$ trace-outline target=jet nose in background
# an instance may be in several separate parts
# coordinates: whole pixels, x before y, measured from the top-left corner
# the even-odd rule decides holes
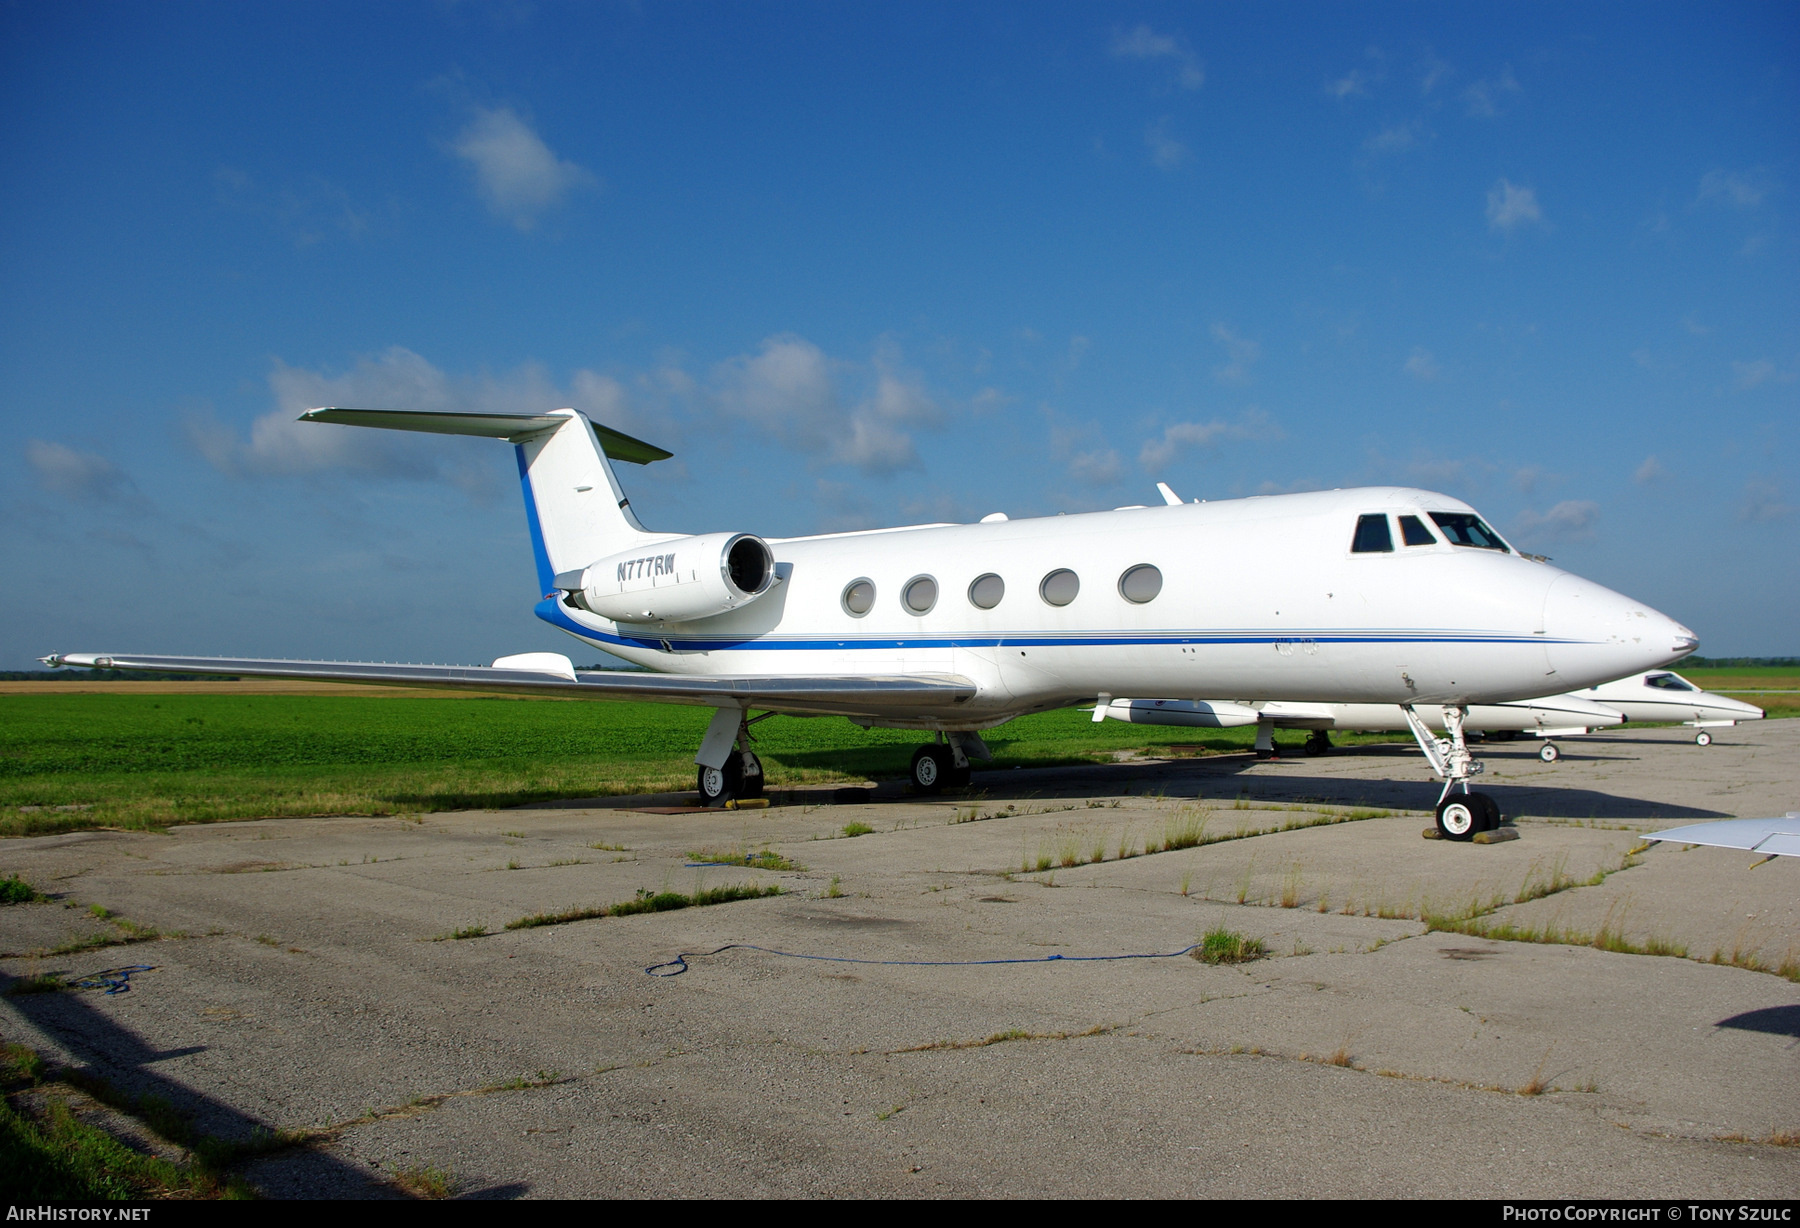
[[[1579,577],[1566,574],[1557,578],[1546,594],[1543,617],[1547,655],[1559,683],[1572,690],[1669,664],[1692,652],[1698,645],[1697,637],[1685,627],[1643,603]]]

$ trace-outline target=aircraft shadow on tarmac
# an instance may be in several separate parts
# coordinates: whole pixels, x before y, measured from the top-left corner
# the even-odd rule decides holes
[[[69,1055],[70,1064],[136,1098],[157,1097],[174,1106],[195,1132],[231,1142],[248,1141],[269,1125],[155,1070],[155,1063],[206,1051],[207,1045],[159,1051],[146,1044],[143,1039],[94,1008],[88,991],[76,989],[53,993],[11,994],[19,979],[0,973],[0,991],[14,1010],[57,1041]],[[280,1152],[250,1167],[280,1166],[279,1190],[267,1190],[277,1196],[295,1196],[305,1191],[315,1196],[396,1197],[404,1196],[319,1148],[306,1147]],[[135,980],[130,993],[154,992],[154,978]],[[264,1176],[252,1170],[250,1180],[266,1188]]]
[[[1193,759],[1050,769],[1022,769],[1015,772],[976,773],[971,795],[1002,789],[1001,796],[1114,797],[1127,793],[1197,798],[1205,803],[1272,802],[1333,806],[1433,810],[1442,786],[1421,767],[1412,779],[1382,779],[1308,773],[1309,757],[1284,757],[1268,770],[1251,776],[1243,773],[1260,762],[1248,754]],[[1714,819],[1732,817],[1724,812],[1551,784],[1498,784],[1476,778],[1474,787],[1494,798],[1505,816],[1616,820]],[[1333,751],[1332,755],[1384,748],[1372,747]],[[958,800],[955,794],[944,794],[944,801]]]
[[[1248,770],[1264,763],[1245,751],[1192,758],[1148,759],[1067,766],[993,769],[977,764],[971,787],[931,796],[917,795],[901,782],[891,780],[837,801],[978,803],[987,798],[1022,799],[1096,799],[1132,795],[1199,800],[1207,803],[1268,802],[1431,811],[1442,788],[1409,743],[1339,746],[1317,760],[1290,745],[1266,772],[1246,776]],[[1495,798],[1504,815],[1589,820],[1695,820],[1737,817],[1730,813],[1544,783],[1505,785],[1476,777],[1475,788]],[[520,809],[628,809],[697,806],[697,793],[686,793],[562,799],[529,803]],[[1341,759],[1393,761],[1393,779],[1308,774],[1305,765]],[[1484,746],[1480,757],[1491,763],[1538,761],[1536,749]],[[809,789],[786,799],[789,804],[831,802],[830,790]],[[778,802],[788,792],[775,783],[770,791]],[[830,765],[829,754],[821,751],[814,766]],[[1565,751],[1564,759],[1578,761],[1586,756]],[[793,757],[793,762],[813,761],[811,754]]]
[[[1744,1012],[1720,1021],[1714,1026],[1784,1036],[1800,1039],[1800,1005],[1781,1005]]]

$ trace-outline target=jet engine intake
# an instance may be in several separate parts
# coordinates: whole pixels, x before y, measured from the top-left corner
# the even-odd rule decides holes
[[[749,534],[718,533],[664,541],[604,558],[579,571],[560,574],[554,579],[567,604],[620,623],[673,623],[704,619],[738,609],[765,593],[776,580],[772,551],[761,538]]]

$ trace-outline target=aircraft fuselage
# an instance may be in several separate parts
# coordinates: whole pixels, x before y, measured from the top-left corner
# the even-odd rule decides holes
[[[1465,503],[1433,492],[1404,488],[1363,488],[1025,519],[768,540],[781,582],[740,610],[693,622],[619,623],[547,596],[538,615],[598,648],[659,672],[694,674],[942,674],[970,678],[979,694],[951,707],[867,723],[959,729],[984,728],[1023,713],[1110,695],[1409,704],[1498,703],[1569,691],[1675,661],[1695,647],[1693,633],[1642,603],[1516,552],[1434,542],[1374,552],[1352,551],[1358,519],[1372,513],[1473,512]],[[1126,596],[1125,573],[1146,564],[1158,569],[1161,590],[1142,602]],[[860,581],[874,588],[865,613],[845,595]],[[982,577],[999,577],[1004,595],[992,603],[993,582],[974,592]],[[927,605],[921,578],[936,588]]]

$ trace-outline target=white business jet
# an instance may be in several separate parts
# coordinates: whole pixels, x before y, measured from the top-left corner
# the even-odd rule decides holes
[[[563,654],[527,653],[477,668],[77,653],[43,658],[50,665],[372,682],[684,703],[717,709],[697,754],[699,792],[711,804],[761,789],[750,729],[769,715],[843,715],[862,725],[933,731],[913,758],[912,783],[926,793],[967,778],[970,760],[989,758],[978,732],[1024,714],[1134,694],[1190,699],[1219,693],[1316,702],[1402,704],[1444,786],[1437,821],[1448,837],[1461,840],[1498,821],[1498,807],[1468,784],[1480,769],[1463,742],[1466,708],[1583,687],[1676,661],[1698,646],[1693,633],[1642,603],[1516,553],[1465,503],[1420,489],[1368,488],[1084,514],[765,540],[744,531],[690,535],[648,531],[633,512],[608,459],[645,464],[671,455],[566,409],[531,416],[327,408],[302,415],[306,422],[484,436],[514,443],[539,579],[538,617],[583,641],[654,672],[577,672]],[[1449,737],[1440,744],[1415,714],[1414,704],[1441,705]]]
[[[1270,701],[1245,704],[1133,699],[1116,699],[1096,709],[1095,720],[1110,718],[1139,724],[1210,727],[1257,726],[1256,751],[1259,758],[1274,758],[1273,730],[1280,729],[1311,730],[1303,747],[1308,755],[1326,754],[1331,748],[1330,731],[1371,732],[1410,728],[1407,714],[1399,704],[1353,704]],[[1464,733],[1524,733],[1540,738],[1587,733],[1592,729],[1620,725],[1626,718],[1612,707],[1575,696],[1557,696],[1509,703],[1469,705],[1463,719]],[[1415,714],[1433,733],[1449,729],[1442,705],[1414,704]],[[1545,762],[1555,762],[1554,744],[1546,742]]]
[[[1694,739],[1699,746],[1709,745],[1713,739],[1707,729],[1732,726],[1739,722],[1764,719],[1764,710],[1746,702],[1703,690],[1678,674],[1665,670],[1653,670],[1581,690],[1579,697],[1619,710],[1626,720],[1634,722],[1679,722],[1697,730]]]

